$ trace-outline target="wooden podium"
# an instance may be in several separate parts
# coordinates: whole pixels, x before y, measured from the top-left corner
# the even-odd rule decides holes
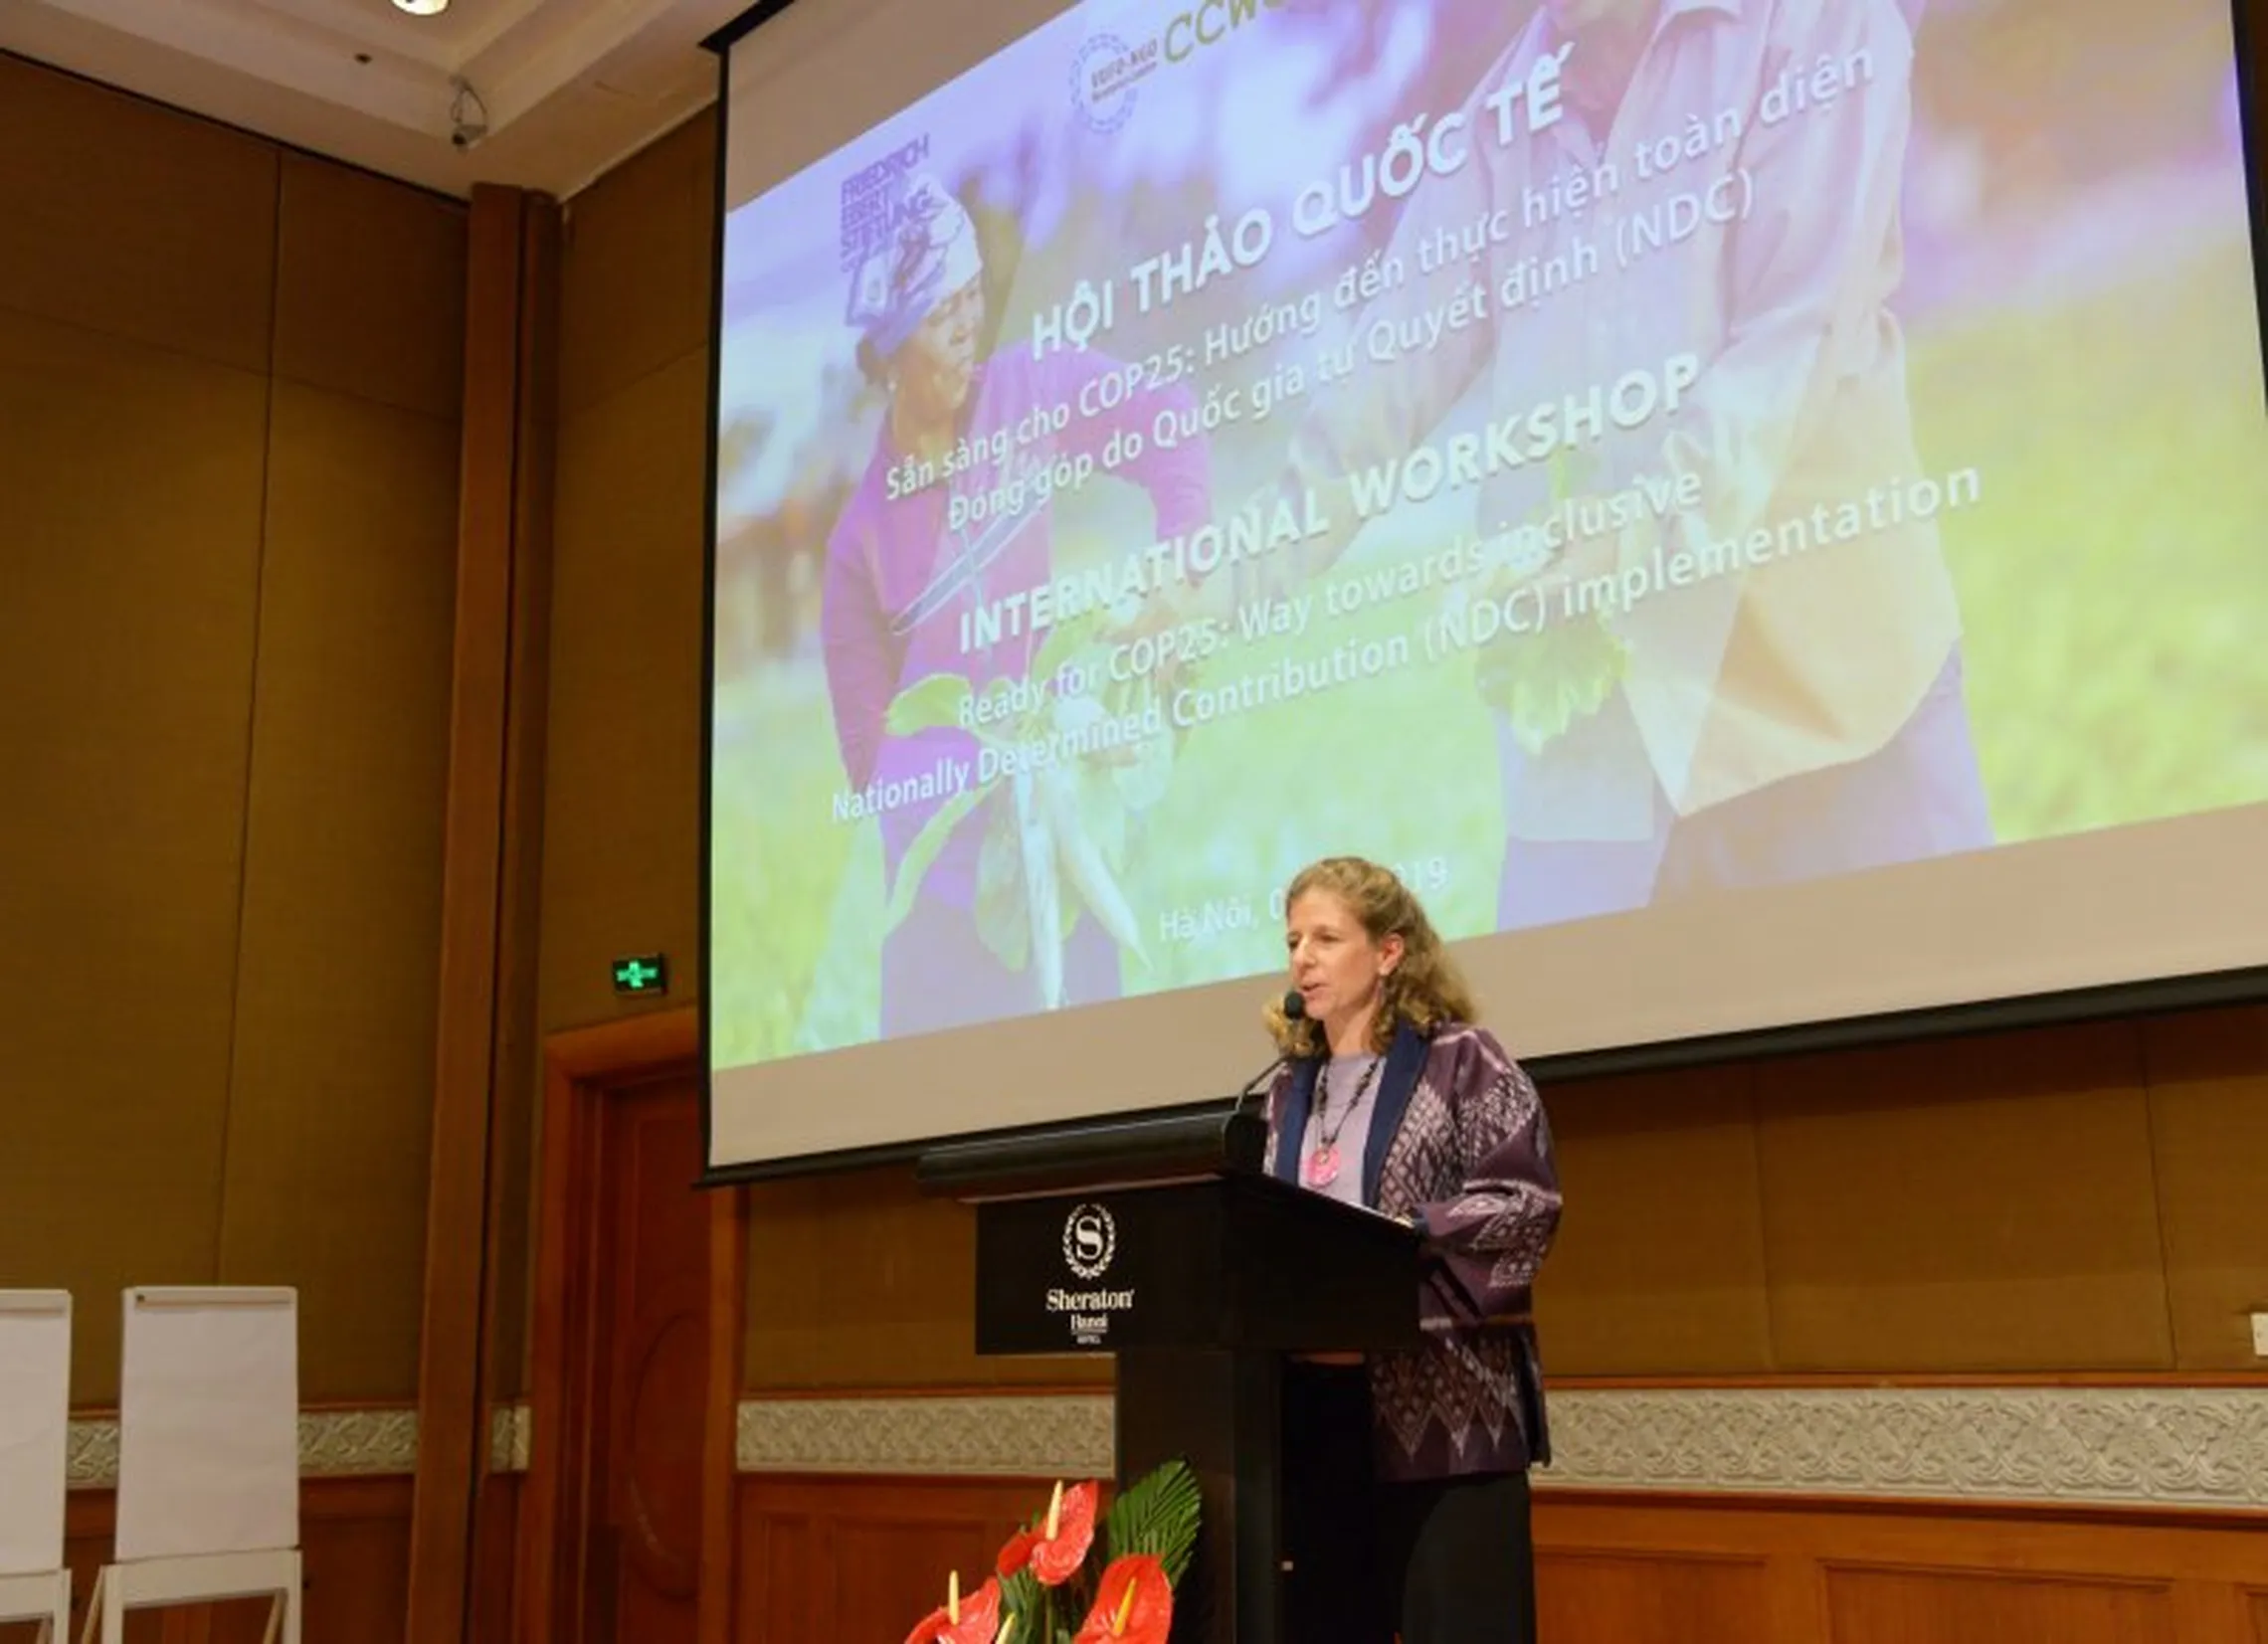
[[[1260,1175],[1258,1115],[1197,1110],[935,1147],[920,1162],[924,1187],[974,1204],[977,1217],[975,1351],[985,1355],[1116,1354],[1116,1469],[1121,1486],[1176,1456],[1188,1462],[1203,1488],[1204,1523],[1197,1554],[1177,1603],[1176,1644],[1299,1644],[1280,1638],[1280,1383],[1286,1354],[1403,1348],[1418,1341],[1419,1239],[1409,1227]]]

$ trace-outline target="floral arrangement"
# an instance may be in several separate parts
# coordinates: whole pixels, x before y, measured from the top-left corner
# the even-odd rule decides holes
[[[1094,1481],[1055,1487],[1048,1508],[1012,1536],[998,1555],[995,1573],[970,1593],[961,1592],[958,1570],[949,1575],[946,1603],[916,1624],[905,1644],[1167,1644],[1174,1611],[1174,1597],[1194,1553],[1201,1516],[1199,1486],[1185,1463],[1168,1462],[1119,1494],[1106,1516],[1098,1516],[1099,1487]]]

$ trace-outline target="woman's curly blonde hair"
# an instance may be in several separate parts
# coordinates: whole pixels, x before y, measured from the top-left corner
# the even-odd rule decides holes
[[[1375,943],[1399,935],[1405,948],[1400,963],[1384,978],[1382,1003],[1372,1027],[1373,1049],[1385,1053],[1404,1023],[1428,1036],[1446,1022],[1474,1022],[1478,1015],[1465,981],[1415,894],[1388,868],[1363,858],[1339,855],[1314,862],[1293,877],[1286,894],[1286,909],[1310,891],[1325,891],[1343,900]],[[1262,1017],[1281,1054],[1297,1059],[1322,1054],[1324,1043],[1320,1022],[1286,1016],[1279,998],[1268,1005]]]

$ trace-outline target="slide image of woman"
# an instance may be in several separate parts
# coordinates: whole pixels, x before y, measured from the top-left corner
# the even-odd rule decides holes
[[[907,178],[886,238],[853,270],[846,319],[859,332],[859,365],[885,391],[886,407],[871,457],[836,522],[824,557],[821,632],[837,740],[851,793],[868,798],[878,816],[888,892],[904,912],[881,942],[880,1032],[885,1038],[1119,997],[1119,943],[1096,919],[1082,919],[1056,941],[1038,917],[1022,965],[1010,964],[979,928],[980,861],[988,828],[1013,825],[1034,873],[1053,871],[1032,814],[1029,785],[1001,775],[953,826],[927,865],[907,854],[933,817],[983,784],[979,738],[969,720],[892,731],[889,707],[912,684],[939,676],[966,681],[971,704],[1003,715],[1028,713],[1033,665],[1044,639],[1026,630],[964,648],[964,615],[1049,580],[1056,570],[1054,500],[1033,482],[1064,457],[1092,457],[1096,473],[1114,434],[1143,428],[1187,396],[1169,389],[1133,393],[1109,410],[1073,413],[1057,431],[1021,443],[1015,438],[1080,402],[1080,388],[1118,367],[1102,354],[1065,350],[1040,358],[1022,344],[981,355],[989,304],[984,259],[969,212],[933,175]],[[1158,538],[1192,530],[1211,510],[1210,461],[1202,442],[1145,451],[1113,471],[1148,494]],[[1025,895],[1043,905],[1052,888],[1028,884]]]

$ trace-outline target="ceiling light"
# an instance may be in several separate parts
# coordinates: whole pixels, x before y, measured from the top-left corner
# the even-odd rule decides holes
[[[415,16],[435,16],[446,10],[451,0],[392,0],[398,9]]]

